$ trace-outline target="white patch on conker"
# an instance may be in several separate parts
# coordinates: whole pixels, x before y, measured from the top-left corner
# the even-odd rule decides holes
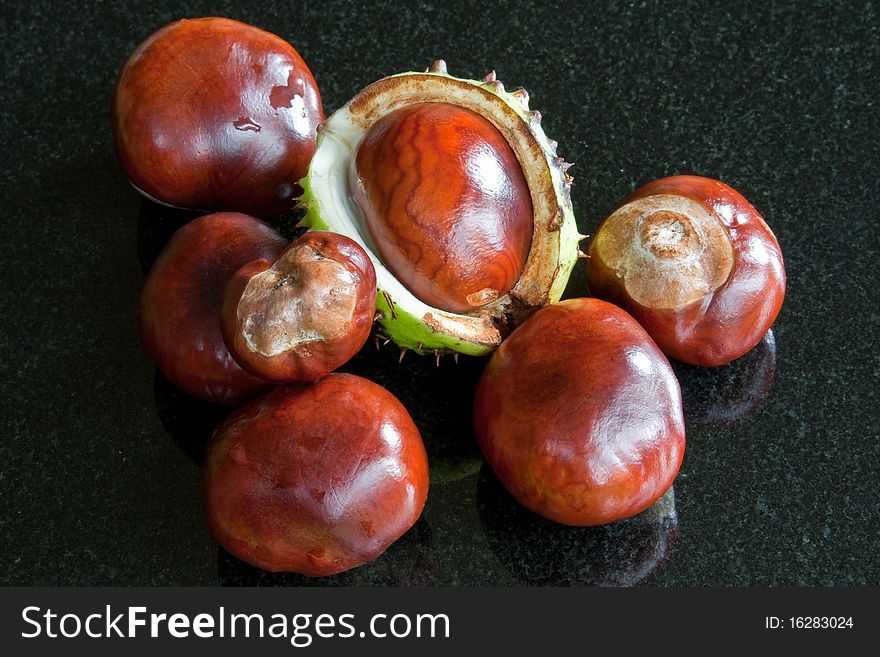
[[[481,307],[497,299],[499,295],[498,290],[491,288],[485,288],[466,296],[466,301],[475,308]]]
[[[704,206],[689,198],[670,194],[660,194],[638,199],[619,208],[603,224],[596,237],[595,249],[598,257],[622,283],[632,301],[649,308],[675,310],[693,303],[718,289],[729,277],[734,261],[734,250],[726,229],[717,216]]]
[[[245,288],[238,306],[238,319],[248,348],[265,357],[271,357],[288,351],[308,349],[307,345],[317,342],[330,342],[345,334],[353,319],[357,302],[357,280],[355,275],[341,263],[325,256],[310,245],[306,244],[289,249],[267,270],[252,277]]]

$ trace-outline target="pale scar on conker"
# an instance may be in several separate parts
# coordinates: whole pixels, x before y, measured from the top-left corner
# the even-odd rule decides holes
[[[314,230],[294,242],[274,261],[260,260],[249,263],[237,272],[224,293],[223,314],[223,334],[231,352],[244,368],[262,378],[277,382],[314,380],[323,376],[346,362],[363,346],[369,336],[373,319],[376,288],[375,273],[369,258],[362,248],[344,235]]]

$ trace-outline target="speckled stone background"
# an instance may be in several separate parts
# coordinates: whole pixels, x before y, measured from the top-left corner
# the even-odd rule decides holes
[[[491,3],[447,1],[413,3],[265,2],[46,3],[2,2],[2,63],[2,231],[0,239],[0,381],[3,385],[0,460],[0,583],[8,585],[373,584],[433,585],[600,584],[696,585],[879,585],[880,574],[880,432],[878,428],[878,172],[880,168],[880,19],[875,2],[641,2]],[[751,200],[779,236],[789,275],[788,295],[772,334],[741,362],[715,370],[678,366],[688,421],[688,450],[672,496],[639,518],[601,529],[554,527],[515,506],[482,464],[468,422],[470,393],[482,363],[407,359],[399,366],[395,349],[365,351],[347,367],[387,386],[406,403],[425,436],[435,480],[424,516],[385,556],[363,568],[323,582],[260,573],[218,550],[201,516],[198,463],[206,434],[223,412],[189,399],[161,380],[138,346],[134,314],[146,264],[184,215],[159,211],[130,189],[112,155],[108,116],[109,96],[117,72],[128,53],[152,31],[175,18],[219,14],[253,23],[291,40],[309,64],[331,112],[366,84],[386,74],[425,67],[436,57],[445,57],[453,74],[477,78],[493,67],[508,87],[525,86],[565,158],[576,163],[573,199],[581,231],[589,233],[634,186],[671,173],[696,173],[725,180]],[[581,267],[573,275],[568,296],[585,294]]]

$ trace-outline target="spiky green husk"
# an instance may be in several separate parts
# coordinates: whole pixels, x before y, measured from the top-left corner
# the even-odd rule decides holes
[[[529,109],[526,90],[507,92],[492,72],[482,80],[467,80],[449,76],[441,60],[424,73],[403,73],[376,81],[334,114],[319,129],[317,149],[306,178],[299,182],[304,191],[299,203],[308,210],[301,223],[309,228],[341,232],[358,241],[370,254],[378,276],[377,317],[381,332],[401,347],[423,353],[447,350],[476,356],[489,354],[510,330],[538,308],[561,297],[578,254],[579,236],[570,200],[569,165],[556,155],[556,144],[547,138],[540,126],[540,113]],[[449,102],[473,109],[492,122],[505,135],[523,167],[531,191],[535,217],[532,248],[519,281],[510,292],[489,305],[467,314],[456,314],[433,308],[414,297],[388,270],[377,257],[359,213],[347,193],[347,164],[369,126],[387,113],[412,102]]]

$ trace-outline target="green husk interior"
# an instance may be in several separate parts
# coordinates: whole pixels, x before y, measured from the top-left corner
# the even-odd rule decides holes
[[[447,75],[442,69],[424,73],[404,73],[383,79],[371,85],[334,114],[320,127],[317,149],[306,178],[299,182],[305,192],[299,202],[308,210],[301,224],[310,228],[343,233],[361,244],[370,255],[378,275],[377,311],[381,332],[401,347],[419,352],[449,350],[475,356],[489,354],[515,325],[538,308],[561,297],[578,253],[578,234],[569,196],[570,180],[565,165],[540,127],[540,114],[529,111],[527,94],[520,90],[509,94],[493,76],[488,81],[464,80]],[[520,280],[508,294],[478,310],[462,315],[435,309],[413,296],[391,273],[378,258],[359,210],[348,193],[348,165],[368,127],[387,113],[413,102],[452,102],[479,112],[504,134],[515,151],[529,183],[535,215],[534,243]]]

